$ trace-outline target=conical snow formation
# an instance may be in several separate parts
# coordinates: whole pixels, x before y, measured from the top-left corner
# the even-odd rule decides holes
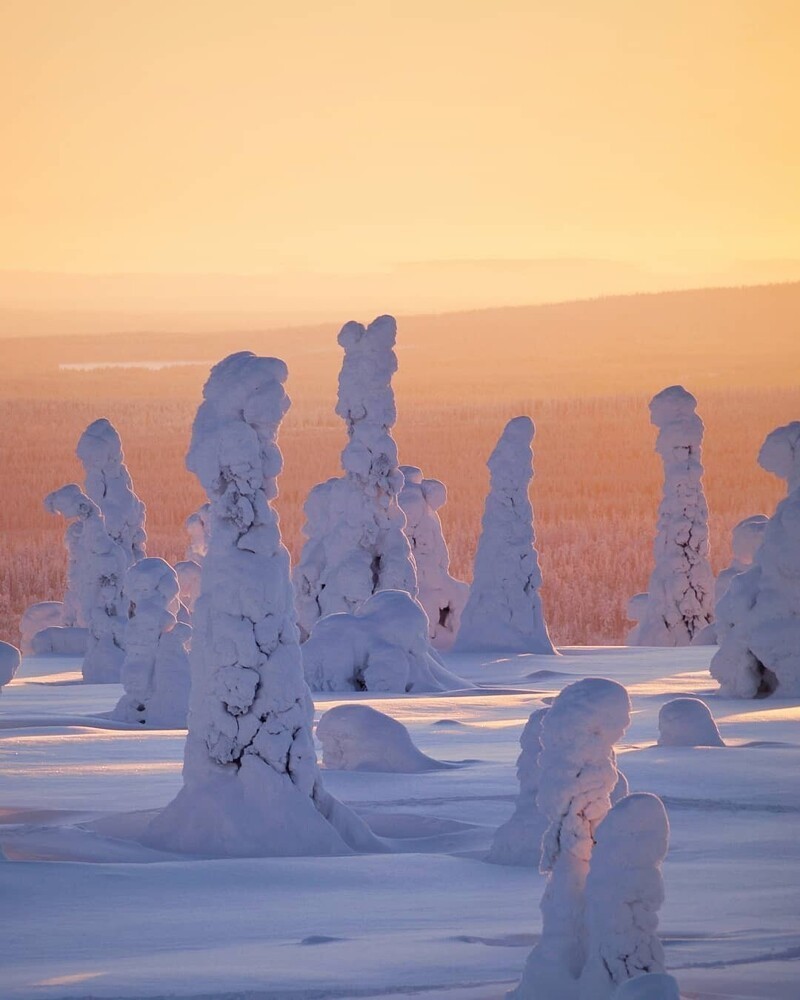
[[[711,662],[711,674],[720,683],[720,692],[727,697],[754,698],[777,694],[783,697],[800,696],[800,422],[795,422],[770,433],[759,454],[759,464],[786,479],[791,492],[780,503],[764,528],[762,542],[749,569],[733,578],[719,608],[718,632],[720,647]]]
[[[123,587],[123,604],[127,614],[125,637],[126,648],[121,677],[125,692],[112,713],[113,719],[158,728],[181,728],[186,726],[190,686],[190,676],[187,645],[191,636],[191,627],[179,622],[177,616],[180,608],[178,579],[172,567],[161,558],[144,558],[128,568]]]
[[[646,600],[637,611],[641,616],[628,641],[630,645],[651,646],[685,646],[714,619],[714,580],[709,560],[708,510],[702,484],[701,446],[704,426],[696,411],[696,399],[681,386],[671,386],[654,396],[650,403],[651,422],[660,429],[655,446],[664,463],[664,485],[654,546],[655,564],[649,583]]]
[[[391,379],[398,366],[395,353],[396,323],[389,315],[376,318],[368,327],[352,321],[343,327],[337,340],[344,350],[336,411],[347,425],[348,443],[341,454],[344,475],[313,487],[305,505],[306,524],[303,529],[307,539],[294,575],[298,621],[303,642],[319,618],[332,613],[356,611],[357,607],[379,590],[398,589],[417,597],[416,569],[408,541],[404,533],[405,517],[397,501],[404,478],[398,467],[397,447],[390,433],[397,417]]]
[[[89,425],[80,437],[77,447],[77,455],[85,470],[85,492],[101,510],[109,536],[122,547],[127,561],[126,565],[130,565],[145,557],[145,546],[146,540],[145,523],[146,507],[133,490],[132,480],[124,460],[120,437],[113,425],[104,417]]]
[[[88,628],[88,640],[82,669],[84,680],[89,683],[119,682],[124,652],[124,638],[125,620],[122,614],[122,585],[127,567],[124,550],[108,533],[99,507],[74,484],[69,484],[49,494],[44,501],[47,510],[73,520],[67,531],[72,593],[79,602],[80,616]]]
[[[399,504],[406,517],[405,534],[409,541],[416,566],[418,587],[418,599],[429,619],[429,637],[432,645],[441,651],[451,647],[458,632],[462,613],[469,594],[469,585],[452,577],[449,572],[449,552],[444,538],[441,521],[437,512],[447,501],[446,485],[435,479],[425,479],[420,469],[410,466],[401,466],[405,484],[399,495]]]
[[[555,653],[546,625],[539,592],[542,582],[535,541],[532,508],[528,493],[533,474],[533,456],[531,446],[535,427],[528,416],[519,416],[508,423],[488,461],[491,482],[482,521],[482,530],[475,559],[473,580],[454,648],[459,651],[526,652],[548,654]]]
[[[281,540],[277,514],[272,506],[283,459],[277,444],[278,427],[290,404],[283,385],[288,374],[284,362],[243,352],[230,356],[212,368],[194,424],[187,464],[206,490],[210,501],[210,539],[202,570],[202,591],[195,607],[189,728],[184,759],[184,786],[178,795],[148,827],[144,841],[159,848],[178,852],[227,856],[328,855],[348,853],[354,849],[381,849],[361,819],[326,793],[321,782],[312,739],[313,704],[303,677],[289,574],[289,555]]]

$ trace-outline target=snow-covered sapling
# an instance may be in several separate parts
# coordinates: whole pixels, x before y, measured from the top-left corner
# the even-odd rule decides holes
[[[177,619],[180,603],[178,598],[179,588],[176,573],[168,563],[159,558],[144,558],[128,568],[123,587],[123,606],[127,611],[126,648],[121,677],[125,692],[112,713],[113,719],[160,728],[181,728],[186,726],[190,686],[190,677],[187,644],[191,636],[191,628]]]
[[[0,688],[9,683],[14,677],[21,663],[21,655],[19,650],[11,644],[4,641],[0,641]]]
[[[732,533],[732,557],[730,565],[722,570],[716,579],[715,594],[715,608],[727,592],[734,577],[749,569],[762,542],[767,523],[769,519],[766,515],[758,514],[744,519],[735,526]]]
[[[288,373],[284,362],[243,352],[230,356],[212,368],[194,424],[187,465],[205,488],[211,505],[209,547],[203,563],[203,588],[195,608],[189,726],[185,752],[182,791],[149,825],[143,839],[150,845],[171,851],[229,856],[332,855],[381,848],[363,821],[324,791],[312,739],[313,705],[303,675],[289,573],[289,555],[281,540],[277,514],[272,505],[283,460],[277,444],[278,427],[290,404],[283,386]]]
[[[725,746],[713,717],[707,705],[699,698],[683,697],[667,701],[660,710],[658,722],[659,728],[659,745],[664,746],[694,747],[699,746],[721,747]]]
[[[33,641],[36,634],[44,629],[61,626],[63,621],[64,606],[62,602],[49,601],[36,603],[29,606],[22,615],[20,622],[20,632],[21,636],[20,649],[25,656],[33,653]]]
[[[681,386],[670,386],[654,396],[650,403],[651,422],[659,429],[656,446],[664,465],[663,497],[659,509],[658,526],[654,547],[655,565],[649,582],[646,601],[634,608],[639,622],[629,637],[629,644],[648,646],[688,646],[697,634],[714,620],[714,581],[709,559],[708,510],[702,484],[701,448],[704,426],[696,411],[696,399]]]
[[[358,704],[337,705],[323,714],[316,727],[316,735],[322,747],[324,766],[329,769],[394,773],[416,773],[445,769],[451,766],[429,757],[415,746],[406,727],[395,719],[366,705]]]
[[[540,594],[542,579],[535,542],[532,509],[528,493],[533,474],[533,456],[531,446],[535,427],[528,416],[519,416],[508,423],[488,461],[491,481],[482,521],[482,529],[475,559],[473,580],[454,648],[460,651],[526,652],[551,654],[555,652],[545,622]]]

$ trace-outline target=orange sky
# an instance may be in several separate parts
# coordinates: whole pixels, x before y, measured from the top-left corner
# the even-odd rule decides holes
[[[745,258],[800,258],[800,4],[795,0],[401,0],[298,0],[0,0],[0,269],[100,272],[261,272],[284,269],[362,270],[396,261],[584,256],[686,267]]]

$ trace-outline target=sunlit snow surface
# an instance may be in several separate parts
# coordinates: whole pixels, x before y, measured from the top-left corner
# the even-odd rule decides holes
[[[145,731],[96,717],[111,710],[122,692],[118,685],[82,686],[77,660],[28,659],[0,697],[0,845],[10,863],[0,864],[0,994],[4,1000],[23,998],[161,998],[170,996],[225,1000],[300,1000],[383,996],[438,1000],[497,1000],[517,981],[540,924],[538,903],[544,880],[532,870],[483,863],[495,828],[510,816],[518,788],[515,773],[519,734],[530,712],[580,676],[608,676],[628,686],[633,702],[633,722],[617,752],[632,789],[663,796],[673,831],[665,872],[667,900],[660,917],[667,962],[688,1000],[730,998],[793,1000],[800,995],[800,700],[731,701],[718,698],[707,668],[713,646],[684,649],[574,649],[561,656],[448,656],[448,668],[483,687],[462,693],[398,697],[352,696],[404,722],[421,751],[459,767],[419,774],[326,771],[325,787],[366,816],[376,833],[390,839],[395,853],[328,859],[186,860],[139,847],[135,838],[151,812],[168,802],[179,789],[183,731]],[[683,693],[706,700],[728,748],[656,748],[658,710],[665,701]],[[346,700],[333,695],[316,699],[318,713]]]

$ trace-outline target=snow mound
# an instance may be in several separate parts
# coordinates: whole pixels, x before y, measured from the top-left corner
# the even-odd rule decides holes
[[[323,714],[316,727],[316,735],[322,746],[324,766],[329,769],[394,773],[416,773],[442,769],[448,767],[426,755],[415,746],[407,729],[403,724],[389,716],[366,705],[348,704],[334,707]]]
[[[352,614],[333,614],[319,620],[302,649],[306,681],[312,690],[325,691],[365,690],[375,692],[414,693],[463,689],[471,685],[448,671],[437,653],[428,642],[428,619],[420,605],[405,591],[383,589],[368,599]]]
[[[50,626],[39,631],[34,635],[31,644],[31,654],[36,656],[47,655],[74,656],[86,657],[89,640],[89,629],[73,626]]]
[[[19,650],[11,644],[0,640],[0,688],[9,683],[15,675],[21,662],[21,655]]]
[[[64,602],[48,601],[30,605],[23,614],[20,621],[20,627],[21,639],[20,648],[23,655],[27,655],[33,652],[33,639],[37,632],[53,626],[61,626],[63,619]]]
[[[626,981],[619,986],[613,994],[613,1000],[681,1000],[678,983],[672,976],[664,973],[649,973]]]
[[[659,713],[659,746],[681,746],[685,747],[700,746],[725,746],[709,708],[701,699],[685,697],[674,699],[664,704]]]

